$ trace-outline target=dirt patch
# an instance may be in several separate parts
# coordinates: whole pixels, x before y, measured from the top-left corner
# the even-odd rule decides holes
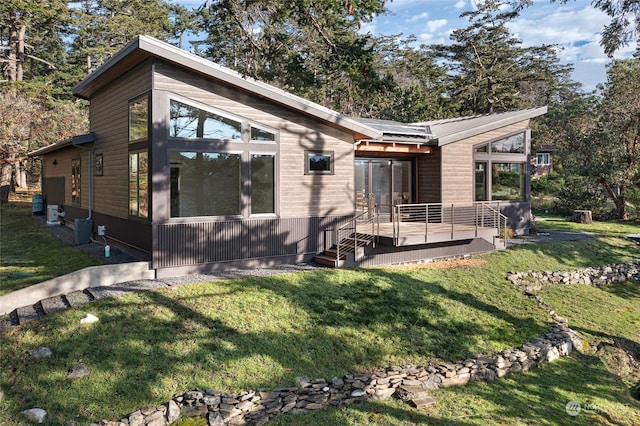
[[[461,259],[441,260],[425,263],[419,263],[391,266],[387,268],[401,268],[405,270],[418,269],[434,269],[438,270],[442,269],[461,268],[475,268],[483,266],[487,264],[486,259],[475,259]]]
[[[603,361],[610,372],[620,377],[626,383],[634,387],[640,384],[640,344],[634,342],[626,339],[612,338],[607,338],[598,343],[596,350],[596,355]],[[634,395],[637,399],[640,395]]]

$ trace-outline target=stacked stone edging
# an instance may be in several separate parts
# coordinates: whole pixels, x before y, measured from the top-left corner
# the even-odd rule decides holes
[[[471,381],[491,381],[510,374],[525,371],[571,353],[578,335],[564,324],[554,324],[551,332],[515,349],[508,349],[489,357],[470,358],[463,361],[419,366],[394,366],[359,375],[347,375],[340,378],[310,380],[305,377],[296,378],[297,386],[266,391],[247,391],[236,394],[228,394],[215,390],[193,390],[175,396],[167,403],[157,407],[150,407],[135,411],[126,418],[119,421],[102,421],[91,426],[164,426],[172,424],[180,417],[205,417],[210,426],[235,425],[263,425],[273,418],[285,414],[294,415],[372,400],[384,400],[393,396],[411,402],[417,407],[433,405],[424,403],[425,397],[429,391],[447,387],[464,385]]]
[[[507,274],[507,279],[526,292],[532,293],[547,285],[558,285],[581,284],[596,286],[601,286],[624,282],[627,280],[640,280],[640,259],[632,259],[634,260],[618,264],[610,264],[598,267],[579,268],[571,271],[539,271],[511,272]]]

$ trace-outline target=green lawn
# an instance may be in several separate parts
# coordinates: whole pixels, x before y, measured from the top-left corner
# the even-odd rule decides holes
[[[547,229],[575,232],[588,232],[602,235],[625,236],[631,234],[640,234],[640,223],[633,221],[623,221],[615,220],[603,222],[597,220],[590,224],[583,224],[574,222],[566,217],[536,213],[537,223],[538,228],[542,230]]]
[[[64,425],[73,420],[79,425],[106,418],[116,420],[139,408],[166,402],[176,393],[196,388],[213,388],[228,392],[291,386],[298,375],[328,378],[390,365],[426,363],[432,359],[456,360],[517,346],[549,331],[549,317],[533,300],[520,294],[505,278],[507,270],[557,270],[629,260],[638,254],[636,245],[621,238],[605,237],[571,242],[526,245],[456,263],[454,268],[438,268],[432,265],[342,270],[322,270],[269,277],[195,284],[104,300],[27,324],[9,332],[0,339],[0,388],[6,395],[0,406],[0,424],[24,425],[20,411],[37,406],[49,411],[48,425]],[[462,388],[436,391],[436,407],[420,412],[396,401],[366,404],[297,417],[285,416],[273,424],[454,424],[574,424],[590,424],[608,419],[611,423],[638,424],[640,405],[629,397],[628,384],[605,368],[600,359],[588,354],[569,357],[549,366],[488,384],[475,383]],[[563,406],[571,399],[583,402],[594,401],[604,414],[584,414],[575,419],[566,415]],[[91,370],[91,376],[74,381],[64,380],[69,366],[81,362]],[[621,335],[618,327],[636,326],[625,317],[602,325],[604,333]],[[50,347],[53,357],[38,361],[25,354],[40,346]],[[631,306],[640,306],[636,287],[620,290]],[[587,307],[605,318],[611,307],[597,301]],[[97,324],[80,325],[79,320],[89,311],[101,319]],[[569,285],[559,300],[569,300],[581,290]],[[557,310],[573,324],[573,313]]]
[[[64,244],[58,239],[42,229],[33,219],[31,215],[31,205],[25,201],[13,201],[8,204],[0,206],[0,296],[88,266],[101,264],[96,258],[73,247]]]

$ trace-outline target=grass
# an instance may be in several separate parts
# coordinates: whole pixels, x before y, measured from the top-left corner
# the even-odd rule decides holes
[[[8,204],[0,205],[0,296],[88,266],[101,264],[96,258],[86,253],[64,244],[50,233],[43,231],[37,223],[31,217],[31,205],[24,200],[13,200]]]
[[[633,221],[625,221],[615,220],[603,222],[601,221],[595,221],[591,224],[583,224],[574,222],[565,217],[545,214],[536,214],[537,219],[537,226],[542,230],[547,229],[574,232],[587,232],[601,235],[620,236],[625,236],[631,234],[636,234],[640,233],[640,223]]]
[[[297,375],[328,378],[390,365],[421,364],[436,360],[456,360],[480,354],[488,355],[527,342],[549,330],[549,316],[531,299],[524,296],[504,278],[508,270],[561,270],[621,262],[637,257],[638,246],[622,238],[610,235],[577,241],[527,245],[462,261],[397,267],[316,271],[276,276],[196,284],[108,299],[73,309],[21,326],[0,336],[0,389],[6,396],[0,403],[0,424],[27,425],[19,412],[36,406],[47,410],[49,425],[85,424],[102,419],[118,419],[137,409],[166,402],[173,394],[196,388],[219,389],[227,392],[292,386]],[[299,416],[283,416],[274,425],[305,424],[387,425],[432,424],[466,425],[481,424],[640,424],[640,405],[629,396],[629,381],[608,370],[599,354],[577,354],[535,370],[496,381],[440,390],[434,394],[438,404],[429,410],[418,411],[398,401],[374,402]],[[568,286],[545,290],[543,298],[592,341],[613,336],[638,345],[640,293],[635,282],[599,289],[583,286]],[[72,381],[64,379],[70,366],[83,362],[91,371],[90,376]],[[567,415],[563,406],[572,399],[593,408],[574,418]],[[52,349],[53,357],[35,360],[28,353],[41,345]],[[96,324],[80,324],[80,319],[89,312],[101,318]]]

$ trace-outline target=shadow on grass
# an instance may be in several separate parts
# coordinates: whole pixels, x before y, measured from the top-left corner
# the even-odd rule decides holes
[[[51,424],[66,424],[70,413],[80,422],[121,417],[143,406],[165,402],[175,393],[195,388],[220,388],[226,392],[292,386],[297,375],[327,378],[397,363],[402,360],[425,361],[438,357],[453,360],[471,356],[483,345],[482,336],[508,346],[514,344],[512,329],[541,330],[545,326],[530,319],[517,317],[468,293],[452,290],[433,282],[417,282],[383,270],[357,271],[358,279],[342,283],[341,274],[331,271],[300,275],[298,281],[275,277],[226,282],[220,287],[199,286],[194,292],[179,287],[171,297],[166,291],[151,291],[103,301],[31,324],[3,337],[0,385],[15,412],[41,405],[50,413]],[[36,360],[23,353],[29,350],[18,337],[29,334],[31,345],[50,347],[54,356],[45,360]],[[91,371],[90,378],[71,381],[65,379],[68,368],[74,363],[84,363]],[[98,316],[101,322],[88,326],[75,326],[87,309]],[[216,314],[219,308],[231,316],[223,320]]]

